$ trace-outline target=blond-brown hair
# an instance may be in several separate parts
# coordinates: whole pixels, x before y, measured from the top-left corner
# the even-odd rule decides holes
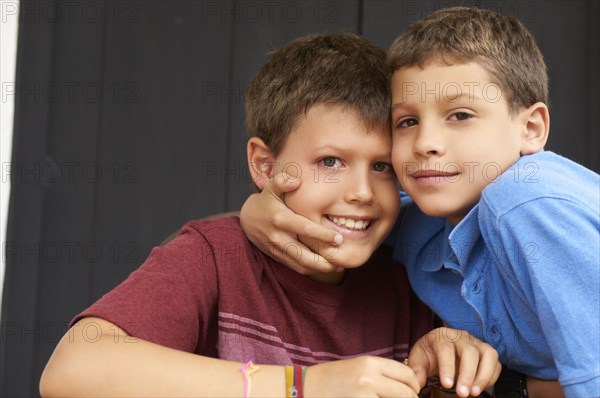
[[[447,63],[462,62],[477,62],[490,74],[494,83],[498,84],[512,112],[539,102],[548,103],[548,77],[545,62],[532,34],[515,18],[503,15],[490,10],[464,7],[451,7],[438,10],[426,17],[413,23],[393,43],[388,52],[388,68],[391,73],[403,67],[422,66],[428,62],[440,60]]]
[[[277,156],[299,117],[307,112],[311,106],[321,103],[335,103],[356,111],[358,116],[368,129],[384,126],[389,128],[389,117],[390,97],[386,63],[386,52],[359,36],[349,33],[308,35],[294,40],[269,55],[268,61],[258,72],[250,82],[245,94],[246,126],[251,136],[259,137],[268,145],[273,154]]]

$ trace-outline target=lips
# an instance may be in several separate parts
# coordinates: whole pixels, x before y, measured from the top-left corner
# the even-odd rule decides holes
[[[460,176],[460,172],[445,172],[438,170],[419,170],[409,175],[415,179],[418,183],[427,185],[440,183],[451,182],[456,182]]]
[[[433,177],[444,178],[453,177],[459,174],[458,172],[444,172],[437,170],[420,170],[410,175],[414,178],[428,178]]]

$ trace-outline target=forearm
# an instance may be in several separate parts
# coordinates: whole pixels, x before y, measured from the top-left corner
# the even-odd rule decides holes
[[[527,390],[529,398],[546,398],[550,397],[555,398],[564,397],[564,393],[559,382],[539,379],[527,375]]]
[[[92,396],[153,396],[244,397],[244,378],[241,371],[242,363],[228,361],[201,356],[168,348],[138,339],[132,340],[125,332],[109,322],[95,318],[85,318],[64,336],[49,361],[40,381],[41,396],[79,397]],[[415,397],[419,386],[416,376],[410,368],[391,359],[367,356],[313,365],[307,371],[304,385],[305,397],[340,397],[391,396]],[[260,369],[251,374],[250,397],[282,397],[286,395],[285,371],[283,366],[259,365]],[[96,334],[86,341],[82,332],[91,321],[102,329],[100,339]]]
[[[133,340],[122,331],[115,329],[110,323],[100,320],[93,321],[102,325],[102,337],[97,341],[75,337],[84,335],[77,330],[64,336],[47,365],[40,383],[40,391],[43,396],[221,396],[244,396],[244,386],[240,363],[205,357],[172,349],[138,339]],[[279,366],[261,366],[260,370],[252,375],[252,383],[251,396],[272,397],[285,395],[285,378],[283,368]],[[82,322],[76,328],[83,328],[86,323]]]

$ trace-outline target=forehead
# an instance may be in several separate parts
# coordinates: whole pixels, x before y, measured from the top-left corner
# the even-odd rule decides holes
[[[281,152],[297,151],[301,147],[303,151],[328,147],[343,150],[359,150],[371,145],[377,146],[379,151],[389,152],[391,147],[391,127],[389,123],[372,127],[362,118],[356,110],[339,104],[319,104],[312,107],[307,111],[300,115],[294,127],[286,139]]]
[[[357,130],[362,130],[366,134],[391,134],[389,124],[386,119],[388,115],[388,109],[381,109],[382,118],[380,119],[384,122],[379,123],[369,122],[368,116],[363,114],[364,111],[351,104],[338,103],[334,102],[320,102],[310,106],[296,118],[294,125],[290,132],[297,130],[302,124],[311,123],[318,123],[322,124],[331,123],[339,123],[343,122],[351,125]]]
[[[416,65],[398,68],[393,74],[391,80],[391,91],[394,105],[416,102],[454,102],[464,99],[476,100],[481,99],[491,103],[506,101],[500,86],[486,69],[478,62],[460,62],[448,63],[447,60],[435,59],[421,65]]]
[[[467,82],[471,82],[489,83],[493,80],[491,75],[484,66],[479,62],[474,61],[462,62],[456,61],[450,62],[446,59],[436,58],[421,64],[406,66],[396,69],[392,75],[392,83],[404,82],[410,82],[405,79],[426,80],[433,82],[446,83],[457,80]]]

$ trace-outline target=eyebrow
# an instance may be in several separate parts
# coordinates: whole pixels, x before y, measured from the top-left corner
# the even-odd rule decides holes
[[[403,102],[400,102],[402,103],[393,103],[390,107],[391,111],[395,110],[393,109],[401,108],[407,103]]]
[[[329,151],[342,150],[345,148],[338,146],[334,146],[327,144],[323,145],[319,145],[317,149],[315,150],[320,151]]]

